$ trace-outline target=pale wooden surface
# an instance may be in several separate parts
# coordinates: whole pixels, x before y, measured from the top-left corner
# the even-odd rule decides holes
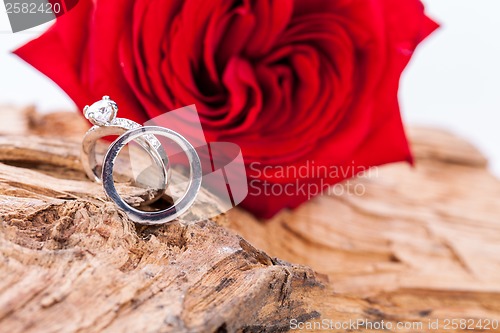
[[[72,126],[64,125],[55,115],[39,116],[32,109],[2,108],[0,114],[0,171],[0,332],[23,332],[167,331],[174,332],[273,332],[286,330],[292,318],[314,322],[329,319],[339,322],[360,319],[376,322],[419,321],[425,324],[437,318],[481,318],[500,319],[500,209],[497,204],[500,197],[500,182],[487,171],[485,158],[466,142],[441,131],[414,128],[410,132],[417,160],[416,168],[401,164],[380,167],[368,178],[355,180],[367,190],[363,195],[322,195],[293,211],[285,211],[264,224],[238,208],[216,219],[197,224],[142,228],[132,224],[106,200],[100,186],[85,179],[78,161],[79,140],[87,126],[76,114],[63,114]],[[209,194],[203,193],[192,214],[199,214],[217,204]],[[442,328],[432,332],[451,332]]]
[[[233,229],[256,246],[271,255],[296,263],[307,265],[329,278],[328,288],[333,299],[335,294],[348,295],[365,300],[384,313],[380,317],[404,321],[422,320],[426,322],[431,318],[487,318],[500,320],[500,181],[487,170],[487,161],[476,149],[466,142],[448,133],[434,129],[412,128],[409,132],[416,158],[416,165],[397,164],[380,167],[366,177],[355,181],[366,189],[365,195],[321,196],[303,205],[293,212],[283,212],[264,225],[257,223],[251,215],[240,210],[230,211],[228,219]],[[319,304],[320,312],[328,318],[336,317],[328,305]]]

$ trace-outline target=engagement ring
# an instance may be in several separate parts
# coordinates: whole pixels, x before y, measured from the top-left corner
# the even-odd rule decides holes
[[[89,106],[84,107],[84,115],[94,126],[88,130],[83,139],[81,153],[81,159],[83,167],[88,177],[95,182],[101,183],[101,169],[96,160],[96,144],[98,140],[104,137],[112,135],[121,135],[129,130],[141,127],[141,125],[131,120],[123,118],[116,118],[118,110],[117,104],[106,95],[102,99]],[[151,157],[156,167],[160,169],[160,176],[154,184],[143,184],[140,180],[135,182],[139,185],[145,185],[149,187],[153,187],[156,191],[149,200],[145,200],[142,204],[149,204],[161,198],[169,181],[170,171],[168,158],[159,141],[152,135],[146,135],[143,137],[139,137],[135,140]]]

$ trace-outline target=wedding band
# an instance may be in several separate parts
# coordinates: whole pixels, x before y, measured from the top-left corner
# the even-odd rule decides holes
[[[188,210],[195,200],[201,186],[202,178],[202,168],[200,159],[194,147],[180,134],[172,130],[157,126],[146,126],[132,129],[123,134],[111,144],[105,156],[103,164],[102,180],[105,193],[131,220],[139,224],[152,225],[162,224],[170,222],[175,219]],[[171,207],[160,211],[147,212],[136,209],[125,202],[117,192],[114,183],[113,170],[116,159],[122,148],[130,142],[146,135],[156,135],[165,137],[175,142],[183,150],[187,157],[189,162],[190,175],[187,188],[182,197],[175,202]]]
[[[101,183],[101,179],[99,166],[96,160],[96,144],[98,140],[106,136],[113,135],[122,135],[128,130],[141,127],[141,125],[131,120],[124,118],[116,118],[118,107],[116,103],[107,96],[103,96],[102,100],[96,102],[90,106],[84,107],[84,115],[94,126],[88,130],[83,139],[81,151],[81,159],[84,170],[89,178],[97,183]],[[160,179],[155,187],[160,191],[151,199],[144,202],[145,205],[155,201],[161,197],[168,183],[170,175],[169,161],[167,156],[159,141],[152,135],[145,136],[136,138],[136,142],[151,156],[156,167],[161,168]]]

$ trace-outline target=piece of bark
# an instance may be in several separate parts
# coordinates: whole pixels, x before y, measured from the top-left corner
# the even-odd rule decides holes
[[[81,117],[66,112],[59,133],[72,133],[70,140],[47,137],[57,115],[38,115],[32,111],[5,114],[0,107],[0,119],[26,125],[24,129],[0,128],[8,136],[0,137],[0,225],[0,331],[19,332],[121,332],[273,332],[289,330],[291,319],[316,325],[316,331],[342,331],[346,329],[329,330],[317,326],[323,320],[331,320],[330,324],[362,320],[372,323],[421,322],[424,329],[393,329],[387,331],[408,332],[426,331],[430,321],[440,319],[441,327],[432,332],[451,332],[442,326],[446,318],[500,319],[500,209],[496,205],[500,192],[500,182],[487,172],[485,158],[467,143],[447,133],[428,129],[412,129],[410,133],[417,161],[415,169],[403,164],[380,167],[369,176],[350,181],[363,186],[365,193],[361,196],[328,194],[317,197],[294,211],[284,211],[266,223],[237,208],[215,219],[195,224],[176,224],[158,227],[142,227],[134,225],[106,199],[100,186],[86,179],[78,162],[79,140],[86,127],[81,125]],[[217,201],[208,193],[202,192],[191,214],[202,216],[211,210],[217,211]],[[131,187],[121,185],[122,192],[132,191]],[[357,326],[358,331],[375,331],[365,327]]]
[[[224,217],[199,222],[153,227],[143,227],[133,224],[105,198],[101,186],[88,180],[83,173],[78,160],[79,142],[31,135],[41,130],[28,125],[25,135],[0,136],[0,186],[0,331],[17,332],[121,332],[215,332],[244,330],[249,331],[273,331],[287,326],[287,318],[309,318],[319,316],[303,298],[312,288],[324,288],[311,269],[275,260],[255,248],[239,236],[221,226]],[[190,213],[201,217],[218,209],[216,199],[202,191]],[[126,195],[134,189],[122,183],[120,190]]]

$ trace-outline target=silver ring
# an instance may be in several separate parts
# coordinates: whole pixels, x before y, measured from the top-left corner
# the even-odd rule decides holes
[[[133,221],[140,224],[153,225],[168,223],[175,219],[188,210],[195,200],[201,186],[202,178],[202,168],[200,159],[194,147],[180,134],[172,130],[157,126],[146,126],[129,130],[111,144],[104,158],[102,173],[102,178],[104,190],[107,196]],[[159,135],[170,139],[180,146],[188,158],[190,171],[190,176],[188,186],[183,196],[179,199],[169,208],[159,211],[151,212],[141,211],[134,208],[125,202],[117,192],[114,183],[113,170],[116,158],[123,147],[133,140],[146,135]]]
[[[84,108],[84,115],[94,126],[88,130],[83,139],[80,157],[84,170],[89,178],[97,183],[101,183],[99,166],[96,160],[96,144],[98,140],[106,136],[113,135],[122,135],[128,130],[141,127],[141,125],[131,120],[124,118],[116,118],[119,106],[107,96],[103,96],[102,100],[100,100],[91,105]],[[157,200],[162,196],[170,178],[169,160],[160,142],[152,135],[137,138],[137,143],[150,154],[155,165],[162,170],[156,187],[158,191],[151,200],[147,200],[142,204],[148,204]]]

